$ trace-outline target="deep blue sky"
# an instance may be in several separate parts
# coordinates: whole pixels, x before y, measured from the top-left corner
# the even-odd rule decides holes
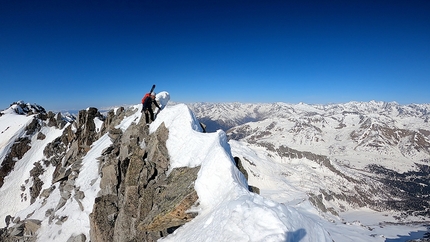
[[[114,105],[137,104],[153,83],[157,85],[156,91],[169,91],[174,102],[274,102],[322,104],[355,101],[396,101],[401,104],[418,103],[430,103],[430,0],[391,1],[289,1],[285,0],[239,1],[230,0],[172,1],[159,0],[145,1],[0,0],[0,109],[7,108],[11,102],[20,100],[39,104],[50,110],[81,109],[91,106],[100,108]]]

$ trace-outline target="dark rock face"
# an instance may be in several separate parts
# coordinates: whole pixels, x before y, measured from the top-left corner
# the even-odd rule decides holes
[[[242,160],[238,157],[234,157],[235,164],[236,166],[239,170],[244,176],[247,181],[248,179],[248,173],[246,169],[244,167],[242,163]],[[259,188],[254,186],[248,185],[248,190],[255,193],[260,194],[260,190]]]
[[[27,125],[26,130],[26,135],[32,135],[41,129],[41,124],[42,120],[41,122],[38,118],[35,117],[29,125]]]
[[[10,149],[10,151],[3,161],[0,168],[0,187],[2,187],[4,182],[4,179],[13,169],[17,160],[21,159],[27,151],[31,148],[30,145],[30,139],[26,137],[24,138],[18,138],[14,143]]]
[[[31,198],[30,203],[33,204],[40,193],[43,185],[43,183],[40,179],[39,176],[43,174],[44,170],[40,162],[36,162],[34,165],[34,167],[30,172],[30,176],[33,180],[33,184],[31,188],[30,186],[30,194]]]

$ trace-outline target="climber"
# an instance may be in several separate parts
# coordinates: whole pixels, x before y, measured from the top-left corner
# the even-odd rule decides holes
[[[155,93],[153,92],[151,92],[149,96],[150,97],[145,98],[142,101],[142,108],[141,112],[145,112],[145,115],[146,123],[149,124],[149,119],[150,117],[153,122],[155,120],[154,113],[152,107],[153,102],[154,104],[158,109],[157,114],[161,109],[156,100],[155,99]]]

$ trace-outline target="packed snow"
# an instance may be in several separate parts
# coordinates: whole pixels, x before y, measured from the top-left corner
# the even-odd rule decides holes
[[[298,242],[313,241],[384,241],[388,238],[396,238],[400,235],[407,235],[410,231],[426,230],[421,226],[400,226],[375,224],[379,221],[378,215],[369,210],[352,211],[343,221],[326,219],[307,201],[305,195],[295,188],[298,184],[284,182],[281,176],[277,176],[281,164],[272,161],[263,151],[257,151],[240,142],[228,141],[224,132],[220,130],[213,133],[203,133],[199,121],[185,104],[166,106],[170,97],[167,92],[162,92],[157,95],[158,100],[164,101],[163,109],[149,128],[153,133],[163,122],[169,130],[169,137],[166,144],[171,158],[170,170],[177,167],[201,167],[195,185],[199,198],[199,205],[193,209],[198,212],[198,216],[159,241],[294,241]],[[56,214],[70,217],[61,226],[51,223],[45,213],[48,208],[55,209],[61,196],[57,188],[47,199],[39,199],[31,205],[28,200],[22,199],[22,193],[28,193],[28,183],[25,192],[20,191],[34,163],[44,158],[42,148],[61,134],[62,130],[44,127],[42,131],[47,137],[43,140],[32,139],[31,148],[22,159],[17,162],[13,171],[5,180],[4,186],[0,188],[0,227],[6,226],[3,219],[7,214],[16,217],[42,220],[42,225],[38,232],[38,241],[66,241],[71,235],[85,234],[88,242],[90,225],[88,216],[91,211],[98,192],[100,179],[98,158],[104,149],[110,146],[111,142],[107,134],[94,143],[82,162],[82,167],[74,185],[86,194],[80,205],[73,197],[75,193]],[[21,134],[27,123],[31,122],[32,116],[17,115],[7,110],[0,118],[0,159],[4,159],[5,151],[13,139]],[[261,196],[248,191],[248,183],[242,173],[235,167],[233,155],[244,154],[265,169],[256,171],[260,175],[259,179],[250,176],[249,184],[261,188]],[[140,104],[129,108],[138,110],[132,115],[124,118],[117,128],[126,129],[141,118]],[[50,187],[54,168],[50,165],[42,178],[44,185],[43,190]],[[306,169],[303,163],[294,175],[299,182],[300,169]],[[374,226],[362,226],[374,222]],[[101,125],[97,120],[97,128]]]

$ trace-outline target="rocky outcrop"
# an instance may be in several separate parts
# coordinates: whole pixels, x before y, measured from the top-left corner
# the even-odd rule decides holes
[[[26,137],[24,138],[18,138],[14,143],[10,149],[10,151],[3,161],[0,168],[0,187],[2,187],[4,182],[4,179],[13,169],[17,160],[21,159],[27,151],[31,148],[30,145],[30,139]]]
[[[100,196],[96,200],[91,218],[91,241],[154,241],[172,232],[179,226],[192,219],[196,214],[189,211],[196,202],[198,198],[193,185],[199,168],[185,168],[173,169],[171,173],[167,174],[169,162],[168,152],[165,143],[168,137],[168,131],[163,124],[154,134],[149,135],[147,127],[142,120],[137,124],[133,124],[126,130],[110,129],[109,134],[114,143],[103,154],[101,171],[102,175]],[[109,122],[116,123],[111,118]]]
[[[64,126],[62,117],[49,112],[31,122],[27,130],[27,135],[37,135],[37,139],[46,139],[45,135],[39,132],[44,125],[51,127],[63,128],[62,135],[55,139],[44,148],[45,159],[35,162],[29,178],[22,187],[22,198],[33,203],[39,198],[44,204],[57,188],[60,195],[57,205],[46,210],[45,214],[49,224],[61,225],[70,218],[60,212],[71,199],[78,203],[82,211],[84,211],[83,202],[85,195],[75,183],[81,172],[82,161],[95,141],[107,133],[113,144],[104,150],[99,158],[100,190],[90,215],[90,230],[89,237],[83,234],[74,235],[67,240],[73,242],[96,241],[154,241],[173,232],[177,228],[197,216],[193,209],[199,199],[193,185],[200,167],[190,168],[185,167],[169,170],[170,160],[166,144],[169,134],[168,130],[162,123],[155,133],[150,134],[144,119],[136,120],[125,130],[116,127],[126,118],[134,114],[137,110],[121,108],[109,111],[106,116],[101,115],[95,107],[80,111],[76,120],[68,126]],[[0,230],[0,241],[36,241],[37,232],[41,225],[41,221],[30,219],[31,213],[27,219],[8,217],[7,221],[8,227]],[[30,139],[20,140],[11,149],[10,160],[18,160],[29,149]],[[55,167],[50,185],[47,189],[40,178],[50,166]],[[104,123],[96,128],[96,120]]]
[[[37,104],[34,104],[26,103],[22,101],[18,101],[11,104],[10,107],[18,114],[25,115],[29,115],[42,113],[42,114],[46,113],[45,109],[41,106]]]
[[[238,169],[244,176],[247,181],[248,179],[248,173],[246,169],[244,167],[240,158],[238,157],[234,157],[235,164]],[[248,185],[248,190],[255,193],[260,194],[260,189],[257,187],[250,185]]]
[[[64,129],[63,134],[45,147],[44,152],[46,160],[35,162],[34,167],[30,172],[30,178],[26,180],[26,184],[32,184],[29,191],[30,197],[30,203],[34,203],[37,198],[45,199],[50,196],[52,191],[58,188],[60,192],[60,199],[55,209],[49,209],[45,212],[45,216],[49,218],[49,223],[55,223],[60,225],[69,218],[63,215],[57,215],[56,212],[64,206],[68,199],[76,199],[83,210],[82,205],[80,202],[85,196],[79,188],[74,186],[75,180],[79,175],[82,158],[87,152],[90,146],[97,138],[98,134],[95,130],[94,117],[102,118],[101,114],[94,107],[87,110],[83,110],[79,113],[78,120]],[[21,221],[18,217],[13,221],[13,225],[3,230],[2,236],[0,241],[36,241],[36,234],[41,222],[28,219]],[[60,114],[54,115],[50,112],[46,115],[38,114],[31,123],[26,127],[26,135],[36,134],[43,125],[50,126],[54,126],[59,128],[64,127],[65,121]],[[22,158],[21,153],[25,153],[29,148],[30,139],[28,137],[26,141],[16,142],[16,149],[11,149],[10,156],[12,160],[18,160]],[[42,190],[43,183],[39,177],[44,174],[45,168],[50,165],[56,167],[52,179],[52,184],[49,188]],[[69,239],[69,241],[86,241],[85,235],[78,235]],[[27,201],[26,193],[22,190],[22,199]],[[23,184],[20,188],[25,189]],[[41,137],[40,132],[37,137]]]
[[[36,104],[31,104],[20,101],[11,104],[10,107],[16,113],[22,115],[33,115],[33,119],[25,128],[25,132],[23,136],[16,139],[14,142],[5,158],[1,164],[0,169],[0,187],[2,187],[4,179],[14,168],[16,161],[22,158],[25,154],[31,147],[31,139],[35,134],[38,140],[42,140],[46,138],[46,135],[40,132],[41,128],[44,126],[54,126],[59,128],[63,128],[68,122],[61,116],[61,113],[55,114],[51,112],[46,113],[45,109],[41,106]],[[56,153],[55,150],[50,153]]]
[[[1,164],[0,169],[0,187],[4,186],[3,185],[4,179],[14,168],[16,161],[22,158],[27,151],[30,150],[31,137],[39,132],[43,124],[43,120],[41,118],[45,114],[45,110],[41,107],[37,105],[31,105],[18,102],[11,105],[17,114],[26,115],[36,114],[32,120],[25,128],[25,133],[23,137],[17,138],[14,142],[5,158]],[[39,134],[38,137],[42,137]]]
[[[15,224],[7,229],[6,228],[2,229],[0,229],[0,241],[5,242],[35,242],[36,240],[36,233],[38,229],[39,229],[41,225],[41,221],[32,219],[25,219],[27,220],[19,221],[20,220],[14,221]]]

